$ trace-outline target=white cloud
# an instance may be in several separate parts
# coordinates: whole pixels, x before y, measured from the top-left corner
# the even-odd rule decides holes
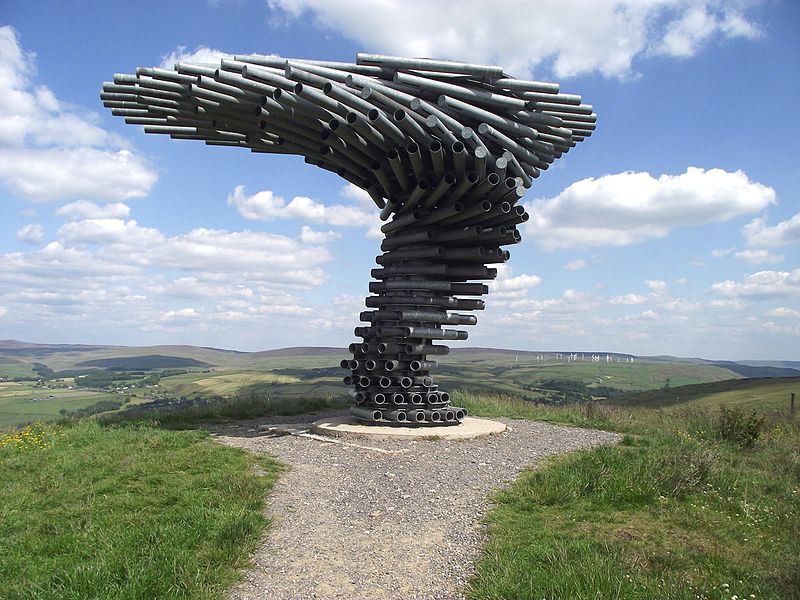
[[[748,246],[764,248],[782,247],[790,244],[800,242],[800,212],[788,219],[783,221],[774,226],[767,226],[765,218],[756,218],[745,226],[742,231]]]
[[[174,51],[162,57],[160,67],[171,70],[175,64],[179,62],[196,63],[203,63],[219,65],[220,60],[224,58],[233,58],[234,55],[218,50],[202,46],[197,47],[194,51],[188,52],[185,46],[178,46]]]
[[[198,286],[197,281],[181,281],[174,286],[157,285],[158,274],[167,269],[189,273],[215,288],[217,293],[229,293],[246,297],[247,293],[239,293],[243,281],[253,285],[284,286],[300,289],[310,289],[321,284],[327,278],[321,266],[332,258],[325,246],[311,245],[285,236],[247,231],[231,232],[221,230],[197,229],[169,238],[156,229],[140,226],[135,220],[107,219],[88,219],[67,223],[58,230],[60,241],[49,243],[39,250],[27,253],[17,252],[0,255],[0,288],[15,289],[28,285],[49,290],[69,289],[88,280],[116,277],[121,281],[133,277],[128,287],[142,289],[145,295],[149,293],[180,295],[176,288]]]
[[[305,225],[301,227],[300,240],[305,243],[312,244],[323,244],[340,239],[342,235],[338,232],[332,231],[318,231],[314,230],[308,226]]]
[[[720,258],[729,255],[735,251],[735,247],[730,247],[725,249],[716,249],[712,250],[711,255],[714,258]]]
[[[645,283],[652,293],[658,295],[662,295],[666,293],[667,289],[667,282],[660,280],[646,280]]]
[[[92,335],[105,340],[110,332],[132,341],[146,332],[158,334],[158,339],[173,335],[179,344],[208,334],[202,345],[222,345],[222,337],[237,347],[243,346],[236,334],[248,338],[247,345],[290,345],[292,338],[305,331],[305,325],[293,316],[312,314],[335,322],[339,307],[315,306],[304,295],[329,279],[323,267],[332,259],[329,251],[323,244],[268,233],[196,229],[170,236],[130,219],[92,218],[66,222],[58,231],[58,240],[32,251],[0,253],[0,304],[15,316],[16,336],[28,331],[55,331],[62,335]],[[266,341],[253,334],[254,329],[271,332]],[[229,323],[241,323],[235,335]],[[350,328],[357,317],[348,314]]]
[[[19,229],[16,233],[16,239],[21,242],[35,245],[41,243],[44,237],[44,230],[40,224],[28,224]]]
[[[59,207],[55,212],[57,216],[66,218],[72,220],[96,218],[96,219],[111,218],[126,218],[130,213],[130,209],[125,203],[109,203],[104,205],[100,205],[84,200],[79,200]]]
[[[427,2],[423,0],[386,0],[366,5],[360,0],[268,0],[269,7],[295,19],[308,10],[318,26],[335,31],[374,51],[400,55],[436,57],[502,65],[508,73],[521,77],[547,69],[560,78],[595,72],[611,77],[625,77],[631,73],[634,60],[650,51],[675,56],[691,56],[705,43],[714,38],[756,38],[760,28],[747,15],[744,9],[716,0],[595,0],[589,5],[583,0],[542,0],[533,4],[510,0],[497,0],[488,11],[486,3],[479,0],[465,0],[458,3],[458,11],[446,2]]]
[[[741,281],[726,280],[712,285],[711,290],[714,294],[735,298],[749,298],[758,299],[774,297],[793,297],[800,296],[800,269],[795,269],[791,272],[785,271],[765,270],[748,275]]]
[[[134,219],[126,221],[119,219],[100,219],[88,219],[66,223],[58,231],[59,237],[72,243],[85,244],[114,244],[147,245],[159,244],[164,242],[164,238],[158,230],[150,228],[141,228]]]
[[[373,212],[376,210],[376,205],[366,190],[351,183],[349,183],[342,187],[339,195],[351,201],[368,211]]]
[[[676,227],[723,221],[762,209],[775,201],[774,189],[752,181],[741,170],[732,173],[719,169],[704,169],[690,167],[682,175],[662,175],[656,178],[647,173],[628,172],[581,180],[571,185],[558,195],[549,199],[540,199],[527,207],[531,217],[525,227],[528,234],[545,250],[606,245],[624,246],[667,235]]]
[[[166,321],[187,320],[193,320],[204,316],[192,307],[188,307],[182,309],[166,311],[162,315],[162,320]]]
[[[503,263],[495,265],[497,272],[497,278],[488,283],[493,299],[502,298],[506,299],[511,298],[520,298],[525,296],[529,288],[537,286],[542,282],[542,278],[536,275],[524,274],[513,276],[513,267]]]
[[[784,259],[784,255],[774,254],[765,249],[747,249],[734,253],[736,258],[752,265],[758,264],[775,263],[781,263]]]
[[[567,270],[579,270],[583,269],[587,266],[587,262],[583,259],[578,259],[567,263],[563,265],[563,268]]]
[[[7,315],[8,311],[5,307],[0,306],[0,318],[1,318]]]
[[[123,139],[99,127],[100,116],[93,113],[82,113],[64,106],[47,87],[34,84],[36,54],[22,50],[15,29],[4,25],[0,30],[0,183],[17,195],[26,199],[43,201],[78,197],[114,200],[146,196],[158,177],[145,159],[131,152]]]
[[[492,286],[492,290],[499,292],[506,291],[525,290],[538,285],[542,282],[542,278],[536,275],[522,274],[521,275],[496,281]]]
[[[145,159],[127,150],[110,151],[84,147],[65,149],[56,148],[48,149],[8,150],[0,149],[0,178],[11,191],[24,198],[43,201],[81,197],[90,197],[98,199],[121,200],[146,196],[158,178]]]
[[[629,293],[624,295],[612,297],[608,300],[611,304],[628,305],[636,305],[644,303],[648,300],[649,297],[633,293]]]
[[[721,34],[725,37],[732,38],[739,37],[749,39],[756,39],[762,35],[760,28],[753,23],[746,20],[742,14],[734,12],[717,12],[708,2],[701,2],[687,7],[682,15],[669,23],[661,42],[654,47],[654,52],[675,57],[693,57],[703,45],[716,34]]]
[[[800,311],[793,309],[785,307],[777,307],[777,308],[770,310],[766,312],[766,316],[781,318],[794,319],[800,319]]]
[[[332,226],[351,227],[366,227],[372,225],[377,216],[375,211],[369,212],[355,206],[339,205],[326,205],[304,196],[296,196],[288,203],[281,197],[275,196],[273,192],[268,190],[261,191],[248,197],[245,193],[245,187],[240,185],[235,188],[233,193],[229,195],[227,201],[229,206],[234,207],[240,215],[250,220],[295,219],[327,224]]]

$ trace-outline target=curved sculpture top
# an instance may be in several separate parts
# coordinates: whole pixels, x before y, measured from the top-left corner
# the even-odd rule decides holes
[[[517,203],[543,169],[593,132],[597,117],[578,95],[560,93],[558,84],[514,79],[499,67],[429,59],[358,54],[356,64],[262,56],[238,56],[211,64],[177,63],[173,69],[139,68],[135,75],[118,74],[100,92],[104,105],[131,124],[144,126],[145,132],[166,134],[175,139],[198,139],[210,145],[239,146],[261,153],[297,154],[366,190],[380,210],[385,238],[370,288],[367,306],[378,310],[362,312],[360,318],[371,325],[354,330],[365,341],[349,346],[355,358],[342,361],[356,404],[350,411],[362,420],[447,424],[460,422],[466,412],[449,406],[449,395],[437,388],[427,370],[437,365],[427,355],[448,353],[447,346],[432,344],[433,339],[466,339],[467,331],[442,329],[442,325],[477,323],[473,315],[448,313],[448,309],[482,310],[483,301],[456,297],[485,295],[488,287],[468,280],[492,280],[498,272],[485,264],[505,262],[510,256],[501,246],[521,241],[516,226],[529,217]]]

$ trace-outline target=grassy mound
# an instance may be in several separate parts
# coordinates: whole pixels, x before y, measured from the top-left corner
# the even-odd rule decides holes
[[[236,581],[238,570],[245,566],[268,521],[263,514],[264,500],[280,468],[273,460],[215,444],[202,432],[161,430],[139,424],[105,427],[88,420],[66,425],[34,425],[0,437],[0,598],[218,598]]]
[[[607,428],[629,431],[620,445],[579,452],[552,460],[540,470],[525,473],[513,484],[493,498],[495,505],[488,516],[489,536],[469,591],[470,599],[533,598],[561,599],[606,598],[645,599],[655,598],[696,599],[800,598],[800,520],[796,508],[800,495],[800,426],[785,416],[749,414],[738,408],[700,411],[606,411],[599,416]],[[516,413],[523,409],[512,401],[497,397],[485,400],[474,399],[473,414],[501,412]],[[587,416],[586,409],[548,409],[547,420],[569,423],[598,420]]]

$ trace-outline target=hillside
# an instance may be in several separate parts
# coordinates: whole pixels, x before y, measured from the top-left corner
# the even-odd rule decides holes
[[[347,394],[339,361],[347,355],[346,349],[305,347],[248,352],[179,345],[139,347],[33,344],[9,340],[0,342],[0,428],[41,420],[52,420],[61,414],[92,413],[179,401],[206,402],[223,397],[272,398],[287,402],[343,400]],[[746,373],[760,377],[791,374],[800,376],[800,372],[770,365],[745,365],[669,357],[646,358],[617,353],[543,352],[474,347],[453,349],[450,355],[438,357],[439,366],[432,370],[437,382],[446,389],[495,393],[551,405],[568,405],[602,398],[622,402],[651,402],[661,406],[686,401],[673,390],[679,386],[738,380]],[[621,395],[649,391],[652,396],[618,399]],[[668,386],[667,396],[659,395],[659,390]]]
[[[722,381],[696,384],[667,389],[651,390],[628,394],[610,401],[615,405],[633,408],[661,408],[680,405],[691,407],[715,407],[721,404],[734,405],[762,410],[788,409],[790,396],[793,392],[800,398],[800,377],[777,378],[734,379]]]

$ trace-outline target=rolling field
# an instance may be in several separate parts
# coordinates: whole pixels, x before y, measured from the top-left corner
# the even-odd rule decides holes
[[[57,388],[45,388],[37,387],[31,382],[0,382],[0,429],[36,421],[46,421],[58,418],[61,408],[70,411],[84,408],[101,400],[120,400],[119,394],[107,392],[101,392],[79,389]]]
[[[23,344],[18,342],[0,342],[0,380],[38,376],[34,369],[48,368],[51,377],[61,377],[65,383],[45,390],[28,381],[0,381],[0,428],[33,421],[56,419],[62,409],[73,412],[103,400],[122,400],[129,394],[131,404],[168,399],[256,398],[291,401],[346,398],[349,390],[341,381],[346,372],[338,367],[341,359],[349,356],[345,349],[300,347],[251,353],[185,346],[127,347]],[[454,348],[450,355],[438,357],[439,366],[430,372],[444,389],[507,395],[531,401],[575,402],[577,397],[562,392],[570,382],[585,386],[582,398],[614,396],[615,402],[622,393],[641,392],[631,402],[662,406],[696,400],[673,390],[682,386],[704,383],[734,382],[742,376],[722,366],[661,357],[650,360],[615,354],[599,353],[600,362],[592,362],[590,353],[578,354],[579,360],[567,361],[568,354],[544,353],[478,348]],[[782,388],[755,392],[750,388],[741,388],[737,402],[749,406],[780,401],[788,392]],[[116,372],[114,385],[97,384],[96,389],[65,389],[76,373],[110,373]],[[120,393],[121,387],[151,375],[161,379],[155,384]],[[727,384],[702,391],[705,395],[731,390]],[[719,401],[712,397],[706,400],[712,404]]]
[[[794,378],[733,380],[685,386],[681,388],[658,390],[633,394],[614,401],[614,403],[625,407],[662,408],[673,406],[692,408],[715,408],[723,404],[730,407],[737,406],[747,409],[755,409],[767,411],[788,410],[791,392],[796,394],[797,409],[800,409],[800,377]]]

